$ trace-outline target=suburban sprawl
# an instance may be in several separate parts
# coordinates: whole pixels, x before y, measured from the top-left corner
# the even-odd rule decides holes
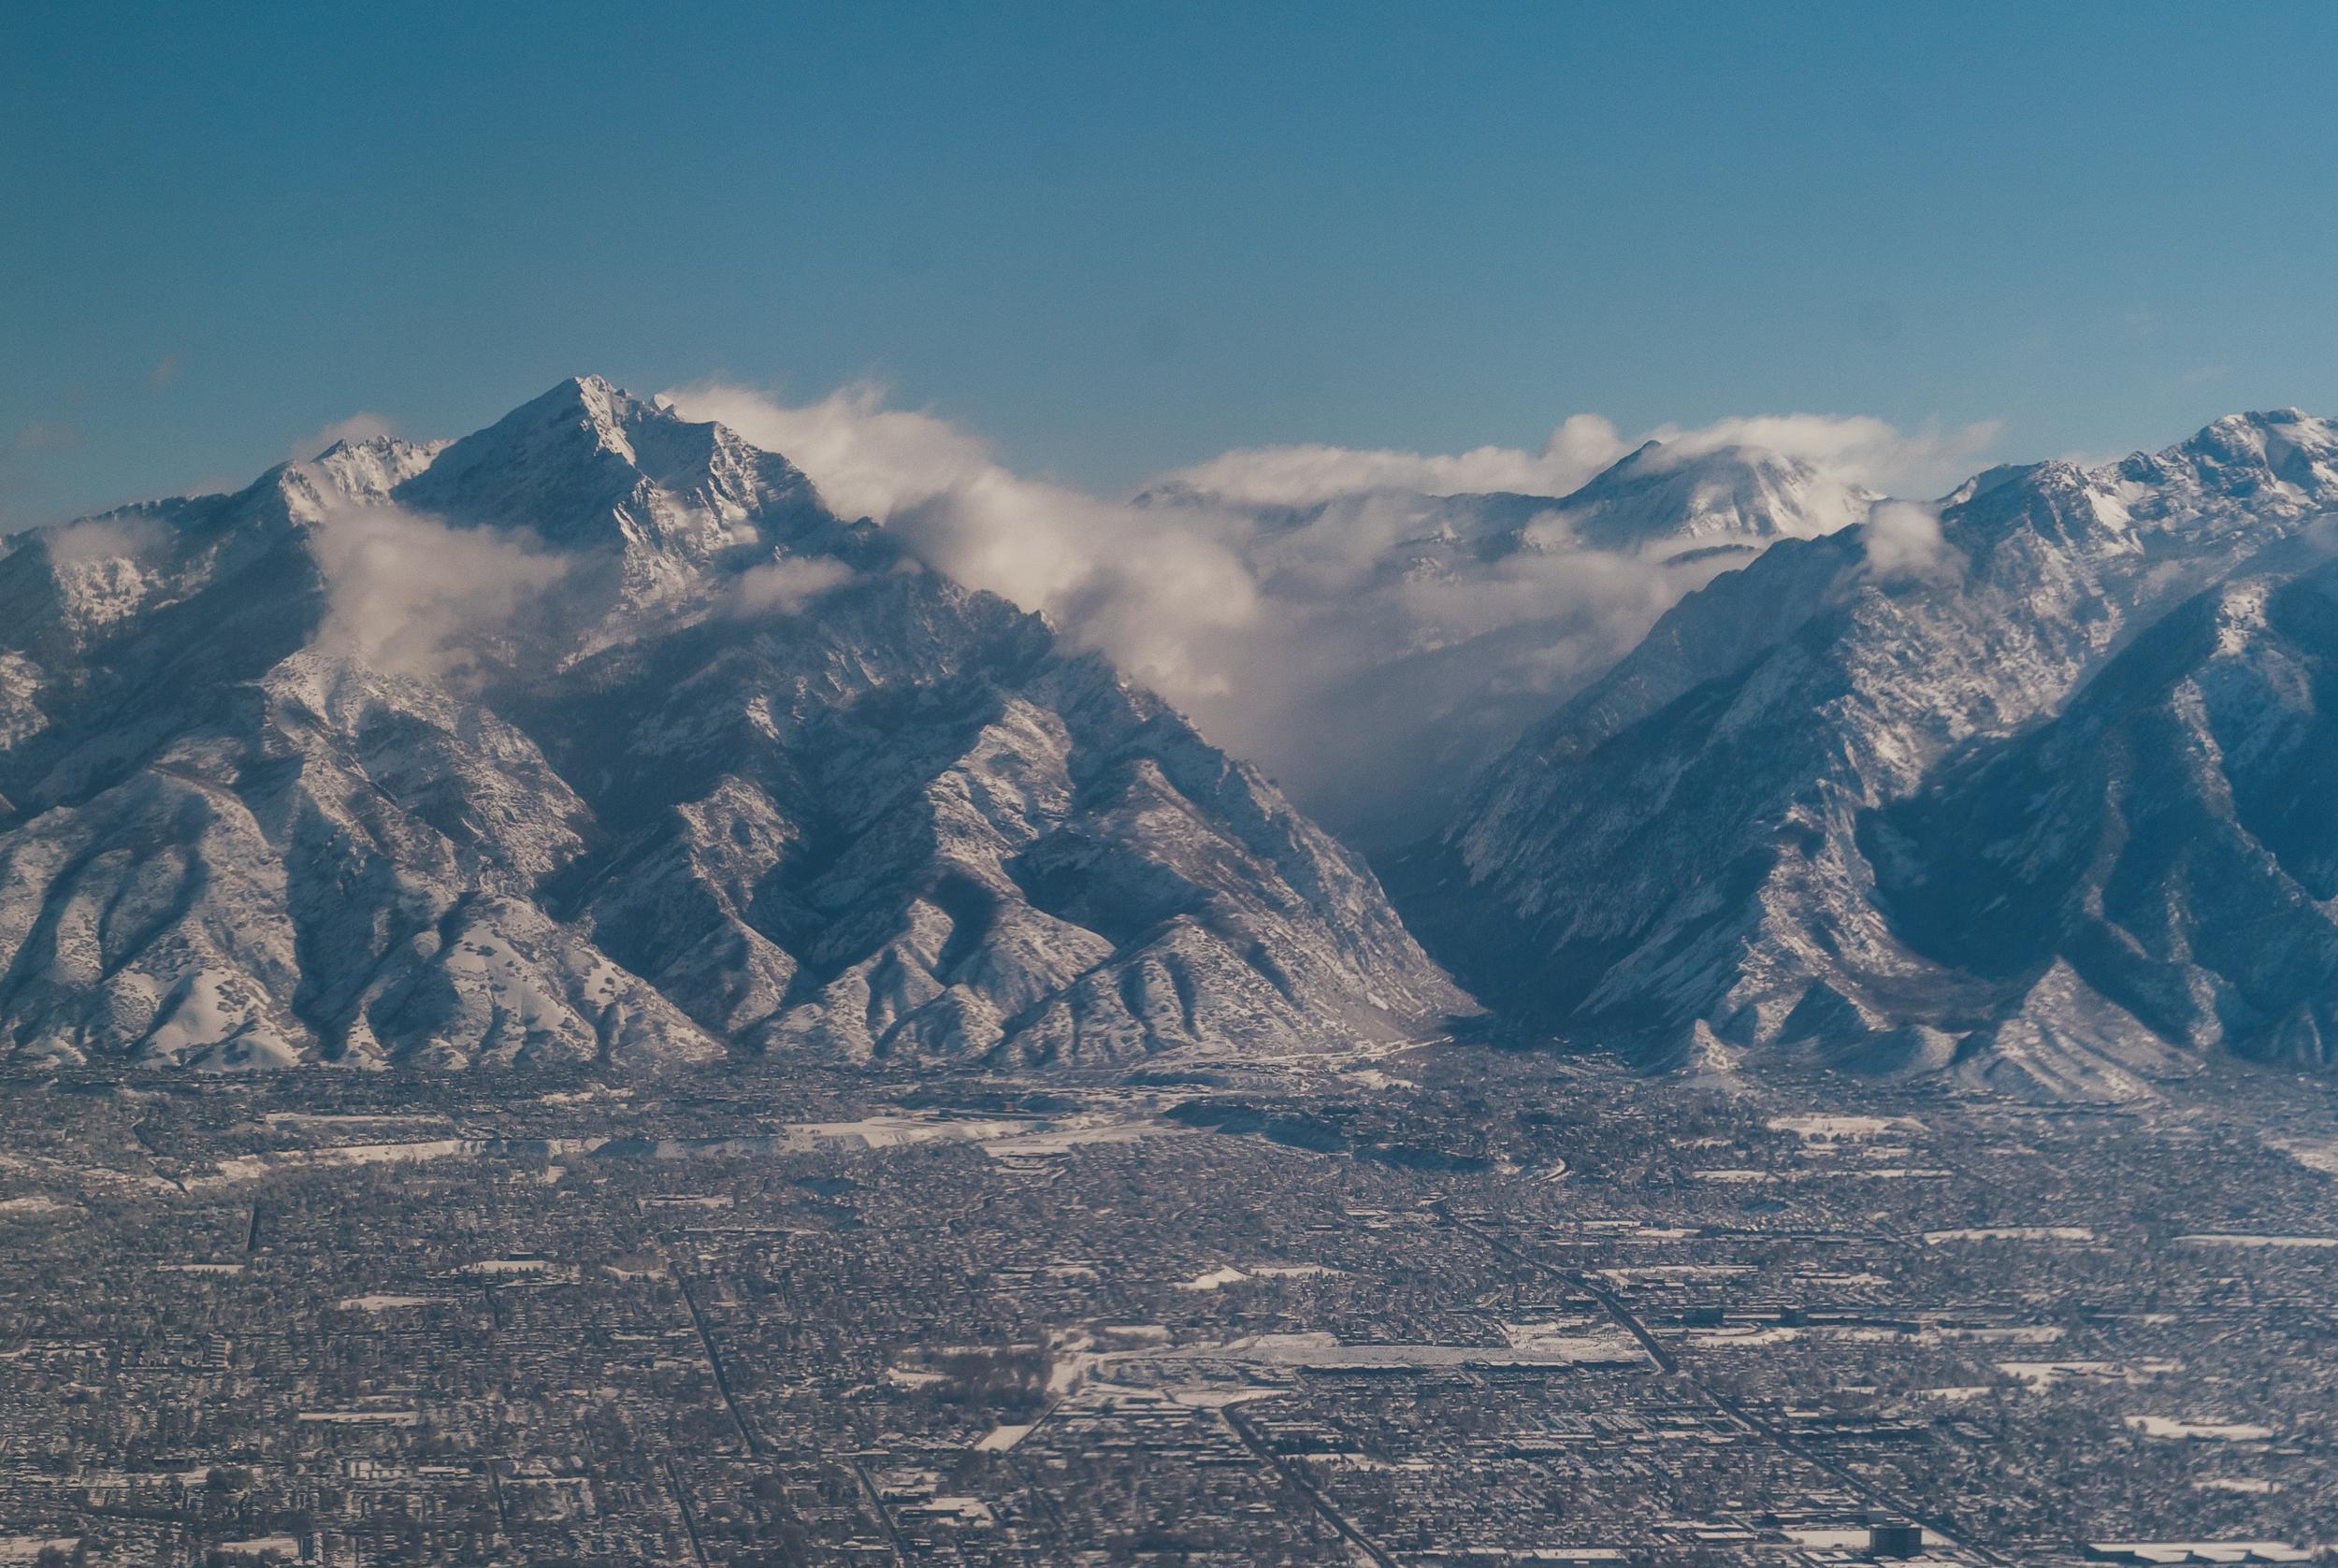
[[[54,1075],[0,1098],[0,1560],[103,1563],[1338,1563],[1387,1565],[2262,1562],[2325,1561],[2338,1481],[2338,1119],[2325,1086],[2237,1072],[2137,1107],[2074,1109],[1835,1082],[1775,1096],[1725,1080],[1642,1077],[1595,1057],[1445,1047],[1275,1069],[1217,1068],[1032,1085],[966,1073],[907,1092],[775,1069],[665,1080],[572,1072],[517,1080],[310,1072],[232,1077]]]

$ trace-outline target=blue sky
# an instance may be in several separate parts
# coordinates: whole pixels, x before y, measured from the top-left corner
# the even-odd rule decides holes
[[[718,377],[808,399],[863,377],[991,439],[1007,463],[1108,489],[1234,446],[1311,440],[1447,453],[1489,442],[1537,448],[1567,414],[1599,411],[1625,429],[1783,411],[1878,415],[1905,428],[2002,419],[2002,457],[2159,445],[2231,409],[2293,403],[2338,412],[2336,7],[2082,5],[744,7],[576,4],[334,7],[12,6],[0,14],[0,519],[15,526],[135,496],[246,479],[325,424],[367,410],[416,435],[461,433],[574,370],[647,389]]]

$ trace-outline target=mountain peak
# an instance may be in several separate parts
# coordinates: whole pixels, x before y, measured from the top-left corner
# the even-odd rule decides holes
[[[310,494],[319,504],[382,499],[399,485],[426,470],[446,446],[444,441],[416,443],[395,436],[383,435],[353,439],[339,439],[308,462],[288,466],[281,482],[289,499]]]
[[[2155,453],[2139,452],[2085,476],[2097,488],[2124,494],[2174,484],[2178,490],[2222,497],[2228,505],[2250,506],[2259,497],[2287,510],[2318,509],[2338,498],[2338,423],[2291,408],[2225,414],[2180,443]]]
[[[597,374],[585,373],[566,377],[538,396],[522,405],[522,409],[542,405],[595,410],[605,416],[624,405],[652,406],[608,379]]]
[[[629,540],[634,547],[679,547],[693,559],[751,542],[787,540],[825,517],[804,476],[783,457],[758,451],[718,424],[689,422],[674,410],[626,391],[602,377],[584,375],[567,379],[485,428],[453,443],[400,493],[399,500],[461,524],[527,526],[557,544]],[[750,521],[759,517],[784,523],[776,537]]]
[[[2310,493],[2338,489],[2338,425],[2293,408],[2230,414],[2214,422],[2169,453],[2201,469],[2203,473],[2259,472]]]
[[[680,423],[678,415],[628,393],[605,378],[590,374],[569,377],[522,406],[489,429],[517,428],[555,441],[575,442],[580,437],[590,439],[590,450],[612,453],[630,465],[638,460],[629,434],[647,418]]]
[[[1607,468],[1559,502],[1557,510],[1580,543],[1606,550],[1639,551],[1653,546],[1759,540],[1828,533],[1860,520],[1878,496],[1863,488],[1832,479],[1804,461],[1758,446],[1733,443],[1697,449],[1651,439]]]
[[[891,545],[826,511],[799,470],[731,435],[580,376],[440,452],[391,440],[352,442],[273,469],[248,489],[52,529],[0,563],[0,973],[40,981],[0,986],[0,1057],[25,1064],[613,1063],[661,1066],[771,1048],[866,1062],[1107,1065],[1169,1050],[1217,1056],[1409,1038],[1469,1005],[1408,937],[1368,870],[1164,706],[1004,602],[931,571],[888,571]],[[72,911],[122,910],[103,962]]]
[[[1693,468],[1703,469],[1725,468],[1772,468],[1797,471],[1807,470],[1810,465],[1768,447],[1741,442],[1690,443],[1650,439],[1594,476],[1582,488],[1623,482],[1636,476],[1667,474]]]

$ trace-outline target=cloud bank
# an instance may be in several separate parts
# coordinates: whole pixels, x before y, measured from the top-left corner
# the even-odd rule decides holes
[[[1376,490],[1407,490],[1436,495],[1505,492],[1555,496],[1566,494],[1632,450],[1606,417],[1587,414],[1572,416],[1556,428],[1540,453],[1489,445],[1452,455],[1306,444],[1234,450],[1169,475],[1167,480],[1240,505],[1296,507]]]
[[[1973,472],[2002,434],[2001,422],[1990,420],[1951,429],[1929,424],[1913,432],[1903,432],[1884,421],[1868,416],[1796,414],[1729,418],[1700,427],[1660,426],[1650,435],[1683,456],[1732,445],[1762,446],[1805,462],[1843,482],[1892,495],[1928,496],[1943,495]]]
[[[1882,581],[1931,579],[1955,572],[1957,559],[1944,539],[1938,509],[1929,505],[1895,500],[1877,505],[1869,518],[1863,537],[1869,569]]]
[[[1230,672],[1205,650],[1213,635],[1251,621],[1258,611],[1253,576],[1219,533],[1224,520],[1214,514],[1176,515],[1013,473],[998,464],[981,439],[930,413],[884,407],[881,389],[852,385],[809,405],[788,406],[747,388],[709,384],[669,391],[663,397],[689,418],[719,420],[759,447],[787,455],[808,474],[829,506],[844,516],[874,516],[939,570],[1047,615],[1080,644],[1105,650],[1127,670],[1186,703],[1227,691]]]
[[[49,558],[60,568],[97,563],[135,563],[163,551],[168,545],[167,526],[150,516],[130,510],[120,512],[83,519],[48,530],[45,537]]]
[[[1340,496],[1390,488],[1438,495],[1500,492],[1561,496],[1575,489],[1648,439],[1660,440],[1671,455],[1681,460],[1735,445],[1759,446],[1808,463],[1839,481],[1890,494],[1940,495],[1969,475],[2002,432],[1996,420],[1947,430],[1934,424],[1908,433],[1874,417],[1795,414],[1726,418],[1703,426],[1661,425],[1630,441],[1604,415],[1577,414],[1561,423],[1541,451],[1488,446],[1452,456],[1308,444],[1236,450],[1165,476],[1164,480],[1245,505],[1304,506]]]
[[[317,647],[392,673],[440,679],[459,675],[475,665],[483,640],[509,634],[527,607],[564,574],[565,562],[510,534],[457,528],[392,506],[361,506],[330,511],[315,526],[312,547],[327,585],[327,611],[316,640]]]
[[[1625,652],[1676,598],[1744,557],[1725,555],[1684,564],[1575,548],[1486,548],[1493,532],[1536,518],[1532,500],[1491,506],[1445,496],[1563,496],[1638,446],[1597,414],[1570,417],[1539,450],[1487,447],[1450,455],[1307,445],[1244,449],[1162,476],[1132,496],[1108,496],[1008,470],[976,435],[927,411],[888,407],[882,388],[859,384],[797,405],[737,384],[703,383],[663,395],[686,418],[717,420],[801,467],[834,511],[876,518],[935,568],[1046,614],[1074,644],[1097,649],[1190,712],[1217,742],[1263,765],[1315,813],[1370,841],[1401,839],[1416,822],[1375,820],[1390,798],[1431,802],[1449,796],[1487,755]],[[1813,465],[1829,479],[1907,495],[1944,491],[1996,438],[1994,426],[1902,432],[1882,420],[1793,414],[1652,432],[1681,458],[1740,443],[1764,445]],[[1526,529],[1535,543],[1565,539],[1565,519],[1546,511]],[[1920,544],[1896,534],[1883,551]]]

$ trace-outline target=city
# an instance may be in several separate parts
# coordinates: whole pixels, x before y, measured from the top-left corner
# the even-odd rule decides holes
[[[1210,1063],[1033,1086],[966,1073],[904,1094],[871,1078],[761,1069],[661,1081],[568,1072],[517,1083],[315,1071],[248,1077],[64,1077],[9,1085],[0,1131],[0,1561],[110,1563],[1681,1563],[2303,1561],[2329,1551],[2327,1498],[2338,1493],[2338,1126],[2329,1087],[2227,1071],[2141,1108],[2052,1108],[1831,1080],[1790,1097],[1630,1072],[1599,1057],[1450,1046],[1268,1068]]]

